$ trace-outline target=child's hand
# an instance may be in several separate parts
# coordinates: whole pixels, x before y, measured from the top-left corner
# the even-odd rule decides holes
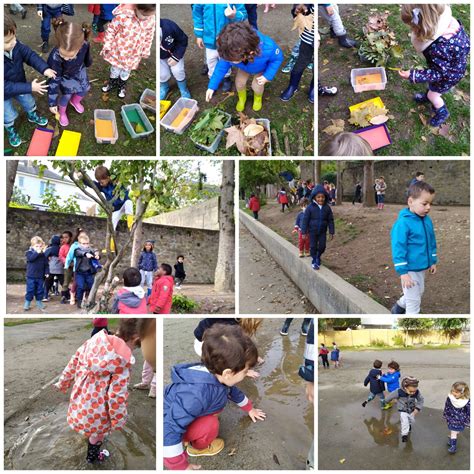
[[[306,13],[307,11],[307,9],[305,5],[303,4],[299,4],[295,9],[295,14]],[[331,15],[335,12],[334,11],[332,7],[326,7],[326,9],[329,15]],[[332,9],[332,13],[329,13],[328,8]]]
[[[254,379],[254,380],[258,378],[260,375],[259,373],[253,370],[248,370],[247,375],[247,377]]]
[[[436,264],[435,264],[431,266],[429,270],[430,274],[435,274],[437,272],[437,268]]]
[[[53,69],[49,68],[44,71],[43,75],[49,78],[54,79],[56,78],[56,73]]]
[[[215,91],[211,89],[207,89],[206,94],[206,102],[209,102],[213,96],[214,92]]]
[[[46,92],[49,87],[48,85],[45,85],[46,81],[39,82],[36,78],[32,82],[32,91],[42,95]]]
[[[326,6],[326,11],[329,16],[330,16],[334,15],[335,11],[333,7],[331,6]]]
[[[296,233],[299,231],[297,229],[293,229],[292,233]]]
[[[415,282],[414,281],[409,274],[406,274],[401,276],[401,280],[402,288],[406,288],[407,289],[411,288],[415,286]]]
[[[43,12],[41,11],[37,11],[37,15],[39,16],[42,21],[43,19]]]
[[[225,16],[230,19],[234,19],[236,15],[237,11],[235,6],[232,7],[231,8],[229,4],[228,5],[224,12]]]
[[[203,40],[202,38],[196,38],[196,43],[199,49],[204,49],[204,45]]]
[[[191,464],[190,463],[186,469],[187,470],[197,470],[201,469],[201,465]]]
[[[50,112],[55,115],[58,113],[58,107],[56,106],[52,106],[54,107],[49,107]]]
[[[269,82],[268,79],[267,79],[262,75],[258,77],[257,77],[256,81],[258,85],[262,86],[263,85],[268,82]]]
[[[90,259],[94,257],[95,256],[91,253],[86,253],[85,256]]]
[[[167,62],[170,67],[173,67],[177,65],[178,63],[179,62],[173,59],[174,58],[169,58]]]
[[[266,415],[262,410],[254,408],[248,412],[249,417],[251,418],[254,423],[258,420],[264,421],[266,417]]]
[[[398,75],[404,79],[409,79],[410,75],[410,71],[409,70],[407,71],[401,70],[397,72],[400,74]]]

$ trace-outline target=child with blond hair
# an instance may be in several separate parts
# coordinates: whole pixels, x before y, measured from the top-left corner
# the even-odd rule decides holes
[[[451,390],[446,400],[443,415],[448,425],[450,431],[449,445],[448,452],[453,455],[457,450],[457,438],[460,432],[464,431],[465,428],[470,426],[470,395],[469,386],[464,382],[457,382],[452,385]]]

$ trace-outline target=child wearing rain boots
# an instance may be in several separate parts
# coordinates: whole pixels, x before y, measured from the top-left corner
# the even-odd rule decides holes
[[[45,276],[48,271],[48,263],[44,253],[45,249],[45,244],[42,238],[36,236],[31,239],[31,245],[29,249],[25,254],[27,263],[26,274],[26,290],[24,306],[25,312],[31,308],[31,303],[36,297],[36,305],[42,312],[44,308],[44,305],[42,301],[44,293],[44,286]]]
[[[118,89],[118,97],[123,99],[126,95],[126,83],[132,71],[137,69],[142,59],[146,59],[150,56],[152,44],[155,34],[155,22],[156,4],[121,4],[111,12],[115,16],[108,26],[105,36],[104,46],[100,54],[111,66],[109,81],[102,88],[102,92],[109,92],[115,88]]]
[[[156,255],[154,251],[154,240],[147,240],[144,245],[143,249],[140,255],[138,263],[138,268],[140,272],[141,276],[141,286],[148,288],[147,292],[147,296],[151,295],[151,291],[153,284],[153,280],[154,274],[158,269],[158,261]]]
[[[119,4],[96,4],[94,5],[89,5],[88,10],[94,12],[94,21],[96,21],[97,35],[93,40],[94,43],[103,43],[105,40],[105,25],[114,19],[113,11]]]
[[[49,110],[55,115],[59,112],[59,124],[65,128],[69,123],[67,112],[69,102],[79,115],[84,112],[84,106],[80,103],[89,90],[90,86],[86,68],[92,66],[92,58],[88,41],[91,30],[90,26],[85,23],[81,25],[65,21],[62,17],[53,19],[53,25],[58,46],[52,49],[48,59],[48,64],[56,73],[56,77],[50,81],[48,94]]]
[[[357,47],[357,42],[349,38],[342,22],[337,4],[328,3],[330,4],[322,4],[318,5],[318,10],[320,15],[328,22],[330,26],[331,36],[336,37],[340,46],[346,48],[350,48]]]
[[[39,17],[41,20],[41,36],[42,42],[41,49],[42,53],[47,53],[49,49],[49,37],[51,30],[52,19],[57,19],[63,15],[74,16],[74,8],[73,4],[36,4],[38,18]]]
[[[187,86],[184,62],[184,56],[188,43],[188,37],[175,22],[167,19],[160,19],[160,100],[164,100],[169,92],[169,80],[172,74],[175,78],[182,98],[192,98]]]
[[[450,433],[448,453],[453,454],[457,452],[457,438],[459,433],[465,430],[465,428],[470,426],[470,395],[469,386],[464,382],[457,382],[452,385],[451,390],[446,400],[443,415],[447,422]]]
[[[206,101],[209,102],[227,72],[234,66],[238,69],[235,80],[238,97],[238,102],[235,109],[240,112],[244,111],[247,98],[246,84],[251,73],[255,75],[252,84],[252,88],[254,92],[253,111],[261,111],[265,83],[272,81],[283,61],[283,54],[280,47],[270,37],[266,36],[255,30],[246,22],[228,24],[220,34],[217,42],[220,59],[210,80],[206,94]]]
[[[310,238],[309,234],[302,234],[301,227],[304,216],[305,211],[310,201],[306,198],[301,198],[300,205],[301,211],[298,213],[292,233],[297,233],[298,237],[299,257],[303,257],[310,255]]]

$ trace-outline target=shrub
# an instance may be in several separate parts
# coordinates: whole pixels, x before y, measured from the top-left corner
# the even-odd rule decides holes
[[[184,295],[180,294],[173,295],[172,310],[175,313],[184,314],[193,312],[199,306],[196,302],[190,298]]]

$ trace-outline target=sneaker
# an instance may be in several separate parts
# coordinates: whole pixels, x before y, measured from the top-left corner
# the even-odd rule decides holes
[[[5,127],[10,145],[15,148],[21,145],[22,141],[19,135],[12,125],[8,127]]]
[[[156,397],[156,387],[151,387],[149,393],[148,392],[148,397],[151,398],[155,399]]]
[[[45,117],[39,116],[36,111],[35,109],[34,111],[27,113],[27,118],[29,122],[34,123],[40,126],[44,126],[48,124],[48,119]]]
[[[318,95],[321,96],[332,96],[336,95],[338,91],[337,87],[319,86],[318,89]]]
[[[49,298],[48,297],[44,297],[42,300],[42,302],[49,302]]]
[[[288,59],[288,63],[281,69],[282,73],[290,73],[292,70],[296,62],[296,57],[293,55],[291,55],[289,61]]]
[[[405,443],[408,441],[408,435],[402,435],[402,442]]]
[[[305,256],[304,252],[300,252],[299,255],[300,258],[303,258]]]
[[[363,406],[365,408],[368,402],[366,401],[365,400],[362,404],[362,408]]]
[[[318,270],[320,269],[319,265],[318,265],[315,263],[313,263],[312,266],[313,270]]]
[[[224,440],[220,438],[215,438],[212,442],[207,448],[201,449],[196,449],[189,445],[186,450],[189,456],[213,456],[217,454],[222,451],[225,445]]]
[[[134,385],[133,387],[134,389],[143,390],[148,390],[150,387],[150,385],[146,383],[142,382],[139,383]]]

